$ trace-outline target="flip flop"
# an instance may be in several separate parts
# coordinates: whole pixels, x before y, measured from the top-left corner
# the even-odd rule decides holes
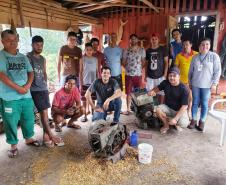
[[[121,112],[122,115],[132,115],[134,113],[131,111],[124,111],[126,112]]]
[[[33,140],[32,142],[26,143],[26,145],[35,146],[36,147],[40,147],[41,145],[39,141],[37,140]]]
[[[81,126],[75,124],[74,124],[67,125],[68,128],[81,129]]]
[[[169,129],[170,128],[164,127],[163,126],[160,130],[161,135],[162,134],[166,134]]]
[[[14,158],[18,156],[19,152],[17,148],[16,149],[12,149],[8,150],[8,157],[10,158]]]
[[[61,126],[57,125],[55,125],[55,132],[62,132],[62,130]]]
[[[80,121],[83,122],[87,122],[88,121],[87,117],[82,117]]]
[[[54,146],[54,142],[51,140],[47,141],[43,141],[43,145],[47,147],[48,148],[53,148]]]
[[[61,147],[65,145],[65,144],[62,138],[60,138],[60,142],[53,143],[57,146],[60,147]]]

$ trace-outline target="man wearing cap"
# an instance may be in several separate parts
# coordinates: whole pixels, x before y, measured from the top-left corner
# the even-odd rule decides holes
[[[157,33],[153,33],[151,36],[151,46],[146,52],[146,61],[147,59],[146,71],[145,76],[147,81],[146,86],[147,90],[151,90],[155,87],[159,85],[167,76],[168,64],[168,53],[165,47],[159,45],[159,36]],[[158,94],[158,98],[160,103],[163,103],[164,99],[164,93],[160,92]]]
[[[168,79],[163,81],[156,87],[147,93],[149,94],[147,95],[154,96],[159,92],[164,90],[165,96],[165,104],[162,104],[157,107],[156,112],[158,118],[163,122],[163,126],[160,130],[160,134],[165,134],[169,130],[169,126],[174,126],[178,131],[182,131],[181,127],[187,127],[189,123],[189,118],[187,113],[188,103],[188,98],[189,92],[187,88],[184,84],[180,83],[180,72],[178,68],[177,67],[173,67],[169,69]]]

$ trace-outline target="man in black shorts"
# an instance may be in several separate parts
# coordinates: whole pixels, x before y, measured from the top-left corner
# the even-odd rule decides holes
[[[45,58],[41,55],[43,48],[44,41],[42,37],[40,36],[34,36],[32,39],[32,51],[29,53],[27,55],[32,66],[34,71],[34,79],[30,89],[31,90],[31,94],[35,105],[37,109],[40,114],[43,127],[43,143],[48,147],[52,147],[55,145],[59,146],[63,146],[64,144],[63,140],[61,138],[54,136],[52,132],[51,131],[48,121],[48,108],[50,108],[49,94],[47,86],[46,62]]]
[[[178,68],[177,67],[173,67],[169,69],[168,79],[163,81],[156,87],[147,93],[151,96],[155,96],[158,92],[163,91],[164,91],[165,95],[165,103],[158,106],[156,112],[157,115],[159,119],[163,122],[163,126],[160,130],[160,133],[163,134],[167,133],[168,130],[170,125],[175,127],[178,131],[182,131],[181,127],[187,128],[186,127],[188,126],[189,122],[189,118],[187,113],[188,103],[188,98],[189,92],[187,88],[184,84],[180,83],[180,72]]]
[[[108,110],[109,111],[114,111],[114,116],[112,124],[113,125],[117,124],[119,121],[121,108],[122,104],[121,97],[122,93],[118,83],[115,79],[111,78],[111,69],[106,66],[101,69],[101,79],[96,79],[91,85],[86,92],[85,96],[87,100],[91,106],[94,111],[93,117],[93,121],[102,119],[106,120]],[[97,99],[97,106],[93,103],[91,95],[92,93],[96,93]]]

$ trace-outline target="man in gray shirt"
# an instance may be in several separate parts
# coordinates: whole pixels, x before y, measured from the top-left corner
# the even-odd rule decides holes
[[[207,116],[208,110],[208,103],[210,96],[211,92],[216,92],[216,88],[220,78],[221,70],[221,64],[219,56],[215,53],[210,51],[210,44],[211,42],[209,38],[205,38],[201,40],[199,47],[199,53],[193,57],[190,67],[189,72],[189,86],[191,87],[192,91],[193,102],[192,103],[192,119],[190,124],[187,128],[192,129],[196,127],[199,131],[203,131],[205,122]],[[201,105],[201,113],[198,125],[197,124],[197,114],[199,105]]]
[[[47,86],[46,62],[45,58],[41,55],[43,48],[44,41],[42,37],[40,36],[34,36],[32,39],[32,52],[28,53],[27,55],[32,66],[34,71],[34,79],[33,81],[30,89],[33,100],[36,107],[41,116],[41,120],[43,127],[43,143],[48,147],[54,147],[54,145],[60,146],[64,145],[64,143],[62,139],[53,135],[50,128],[48,121],[48,108],[50,108],[49,94]]]

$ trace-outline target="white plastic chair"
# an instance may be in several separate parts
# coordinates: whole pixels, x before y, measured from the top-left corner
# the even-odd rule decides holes
[[[220,145],[221,147],[224,143],[224,142],[226,135],[226,112],[221,111],[214,109],[215,104],[217,103],[221,103],[226,102],[226,99],[217,99],[216,101],[215,99],[211,105],[211,109],[210,107],[209,113],[211,116],[215,118],[221,122],[221,130],[220,141]]]

